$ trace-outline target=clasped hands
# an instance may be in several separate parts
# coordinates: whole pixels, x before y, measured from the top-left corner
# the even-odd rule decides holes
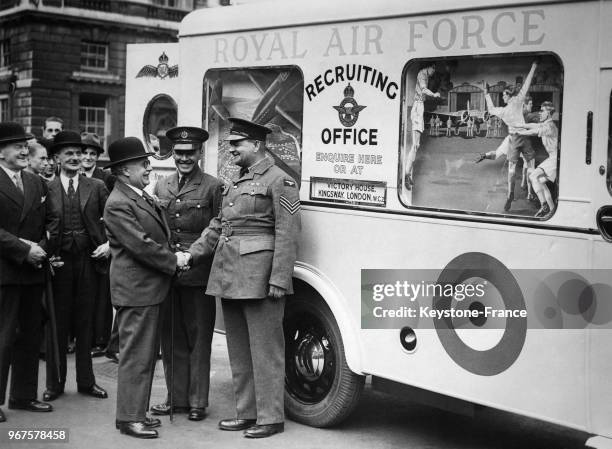
[[[26,262],[32,265],[37,268],[42,268],[42,264],[46,259],[50,263],[52,267],[60,267],[64,265],[64,263],[59,256],[52,256],[48,258],[46,251],[37,243],[20,237],[20,240],[30,246],[28,253],[26,256]]]
[[[190,269],[191,254],[187,252],[183,252],[177,251],[175,255],[177,259],[177,270],[180,271],[186,271]]]

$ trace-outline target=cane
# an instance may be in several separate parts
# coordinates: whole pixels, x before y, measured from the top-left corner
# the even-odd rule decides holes
[[[55,312],[53,292],[52,279],[54,272],[51,262],[47,260],[45,263],[44,274],[45,288],[43,292],[43,303],[47,309],[49,321],[50,330],[48,335],[51,339],[51,344],[52,354],[51,355],[55,364],[58,384],[62,385],[59,351],[59,346],[57,334],[57,324]]]
[[[170,399],[170,422],[173,422],[174,416],[174,393],[173,395],[174,387],[174,325],[175,303],[175,285],[177,277],[176,274],[172,280],[170,293],[171,307],[171,324],[170,328],[171,332],[170,365],[171,365],[170,376],[170,389],[169,393]]]

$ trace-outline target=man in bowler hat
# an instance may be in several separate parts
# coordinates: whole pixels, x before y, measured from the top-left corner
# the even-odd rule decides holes
[[[196,267],[179,275],[173,286],[173,293],[165,304],[162,321],[162,355],[168,392],[172,391],[175,412],[189,412],[188,419],[198,421],[205,418],[209,392],[211,346],[215,320],[215,298],[205,294],[212,258]],[[186,250],[200,235],[212,218],[219,214],[223,183],[214,177],[203,172],[198,165],[202,157],[202,145],[208,138],[208,133],[201,128],[189,127],[177,127],[167,131],[166,135],[172,143],[172,150],[177,172],[157,182],[154,191],[166,216],[171,232],[171,246],[174,251]],[[151,407],[152,414],[165,415],[170,413],[170,402]]]
[[[242,168],[239,177],[224,189],[221,212],[188,250],[194,265],[214,253],[214,258],[206,294],[221,297],[237,411],[236,418],[220,420],[219,427],[224,430],[245,430],[244,436],[248,438],[263,438],[284,431],[284,349],[283,320],[285,295],[292,293],[292,275],[297,249],[297,238],[300,227],[298,184],[265,155],[265,141],[269,128],[242,119],[230,118],[232,125],[229,137],[234,163]]]
[[[186,261],[183,255],[176,255],[169,247],[170,232],[162,212],[144,189],[150,183],[149,176],[152,169],[142,142],[133,136],[114,141],[108,148],[111,169],[117,180],[105,206],[104,220],[112,254],[110,270],[112,305],[117,308],[117,318],[121,356],[119,360],[116,419],[116,427],[124,434],[139,438],[157,438],[158,434],[155,428],[161,426],[161,420],[146,417],[158,349],[161,305],[167,296],[177,267],[184,266]]]
[[[9,403],[9,409],[21,409],[36,412],[52,412],[52,405],[37,401],[38,371],[38,355],[42,332],[43,315],[41,302],[44,285],[44,273],[42,265],[46,263],[47,255],[45,248],[47,244],[45,226],[46,222],[57,221],[47,209],[47,187],[39,177],[24,170],[28,165],[28,152],[27,141],[29,137],[21,125],[13,122],[0,123],[0,405],[4,404],[10,366],[12,370]],[[6,421],[6,417],[0,408],[0,422]]]
[[[82,155],[85,146],[81,141],[80,134],[72,131],[61,131],[55,137],[50,151],[60,168],[60,174],[48,184],[49,192],[48,205],[61,218],[55,232],[50,229],[50,238],[57,253],[65,264],[57,269],[53,282],[53,286],[59,348],[60,376],[58,380],[56,362],[50,356],[47,360],[47,388],[42,398],[47,401],[52,401],[63,394],[66,377],[66,344],[72,329],[76,343],[76,376],[78,392],[100,399],[107,398],[107,392],[96,384],[91,361],[91,339],[95,298],[97,293],[97,281],[96,262],[105,267],[110,252],[102,221],[102,217],[108,192],[103,182],[80,175]],[[48,339],[47,354],[52,354],[51,339]]]

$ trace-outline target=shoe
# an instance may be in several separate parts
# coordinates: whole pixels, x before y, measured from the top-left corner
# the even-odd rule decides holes
[[[512,192],[508,197],[505,203],[504,207],[504,211],[508,212],[510,210],[512,202],[514,201],[514,195]]]
[[[0,423],[6,421],[6,418],[2,410],[0,408]]]
[[[105,355],[105,351],[103,346],[98,346],[100,345],[92,347],[91,352],[91,356],[92,358],[101,357]]]
[[[129,422],[125,423],[119,423],[119,429],[122,434],[128,435],[136,438],[149,439],[158,438],[158,433],[155,429],[151,429],[143,422]]]
[[[189,412],[188,419],[192,421],[200,421],[206,418],[206,408],[191,408]]]
[[[153,415],[163,416],[164,415],[170,415],[170,405],[166,403],[158,404],[150,407],[150,410]],[[191,410],[189,407],[175,406],[173,411],[176,413],[187,413]]]
[[[118,353],[110,351],[105,351],[104,356],[109,359],[110,359],[111,362],[118,363],[119,361],[118,357]]]
[[[256,425],[249,428],[244,432],[244,437],[249,438],[265,438],[284,431],[284,423],[279,423],[263,425]]]
[[[51,412],[53,409],[52,405],[47,403],[36,400],[21,400],[9,399],[8,409],[16,409],[29,411],[34,412]]]
[[[61,388],[56,390],[52,389],[47,389],[43,394],[43,401],[48,402],[49,402],[53,401],[59,397],[64,394],[64,390],[65,389]]]
[[[78,388],[78,392],[95,398],[102,399],[108,398],[108,395],[106,391],[102,388],[94,383],[92,386],[88,387],[83,387],[79,386]]]
[[[536,213],[534,216],[534,217],[541,218],[545,217],[550,213],[550,209],[547,203],[541,206],[541,207]]]
[[[162,424],[160,419],[146,417],[144,422],[143,422],[146,427],[150,429],[154,428],[161,427]],[[116,420],[115,425],[116,423],[116,429],[120,430],[121,425],[127,424],[131,423],[127,421],[122,421]]]
[[[234,431],[244,430],[256,425],[256,419],[224,419],[226,420],[221,420],[218,424],[219,429],[223,430]]]

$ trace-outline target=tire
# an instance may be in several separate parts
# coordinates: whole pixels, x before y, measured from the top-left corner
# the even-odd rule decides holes
[[[363,389],[365,377],[352,373],[346,362],[341,335],[332,313],[324,301],[314,293],[309,297],[303,292],[296,292],[295,296],[287,301],[285,310],[284,327],[286,349],[285,370],[285,409],[288,417],[295,421],[315,427],[328,427],[340,423],[353,411],[357,404]]]

